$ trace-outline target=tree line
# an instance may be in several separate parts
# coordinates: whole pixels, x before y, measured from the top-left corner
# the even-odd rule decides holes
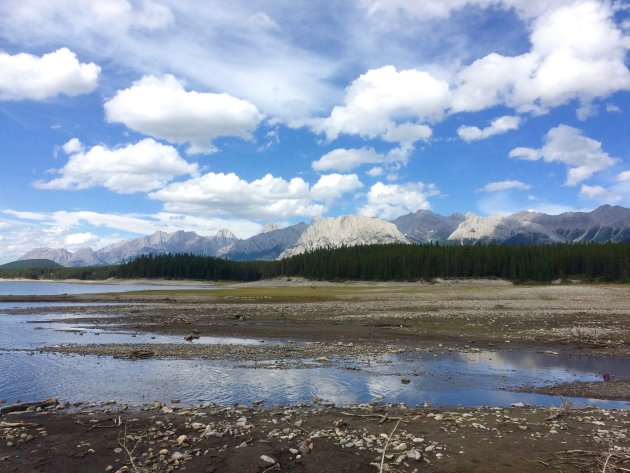
[[[630,243],[590,243],[586,244],[562,244],[529,246],[489,245],[459,246],[432,244],[420,245],[375,245],[320,249],[277,261],[259,261],[243,262],[214,257],[195,256],[190,254],[162,255],[144,255],[117,266],[85,268],[57,268],[2,271],[0,277],[26,277],[64,279],[147,278],[250,281],[276,277],[302,277],[325,280],[409,281],[438,278],[500,278],[519,283],[532,282],[546,283],[558,279],[575,279],[606,282],[630,282]]]

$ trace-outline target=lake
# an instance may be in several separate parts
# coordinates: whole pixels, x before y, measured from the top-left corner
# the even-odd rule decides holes
[[[135,284],[123,283],[119,284],[91,283],[78,283],[42,281],[18,281],[2,280],[0,283],[0,295],[50,295],[73,294],[87,294],[119,292],[140,291],[169,290],[206,289],[214,287],[212,284],[195,285],[172,285],[150,284],[143,283],[139,284]]]

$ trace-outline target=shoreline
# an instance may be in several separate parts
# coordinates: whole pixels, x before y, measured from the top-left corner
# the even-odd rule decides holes
[[[235,405],[230,407],[207,403],[201,406],[181,407],[176,403],[154,402],[140,406],[119,405],[113,402],[97,405],[62,405],[35,412],[14,413],[0,417],[0,466],[8,473],[36,470],[45,473],[64,473],[68,471],[134,471],[245,472],[281,471],[330,473],[419,472],[470,472],[507,471],[540,473],[560,465],[565,472],[601,471],[602,464],[630,467],[630,439],[625,435],[630,417],[629,410],[576,409],[566,406],[548,409],[524,406],[504,408],[439,408],[384,404],[380,402],[336,407],[322,399],[312,403],[284,406]]]

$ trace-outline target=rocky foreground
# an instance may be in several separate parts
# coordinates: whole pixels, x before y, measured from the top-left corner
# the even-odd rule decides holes
[[[621,472],[630,470],[629,410],[573,409],[567,404],[547,409],[516,405],[510,408],[472,408],[442,409],[385,404],[379,402],[339,407],[317,398],[313,403],[282,407],[267,407],[258,405],[225,407],[209,403],[195,407],[179,407],[175,399],[168,405],[157,402],[143,406],[121,406],[111,402],[101,405],[60,405],[0,415],[0,472],[10,472],[234,472],[419,472],[558,471],[571,472],[592,471]]]

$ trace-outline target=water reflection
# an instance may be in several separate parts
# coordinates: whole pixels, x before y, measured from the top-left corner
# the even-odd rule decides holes
[[[13,402],[19,400],[35,400],[54,395],[64,400],[103,401],[111,399],[124,403],[144,403],[157,400],[181,399],[183,403],[197,403],[207,401],[229,404],[234,402],[247,403],[255,399],[264,399],[267,405],[310,401],[315,397],[321,397],[341,405],[356,402],[367,402],[381,394],[386,402],[404,402],[412,406],[427,401],[432,405],[503,406],[516,402],[547,406],[560,404],[560,398],[535,394],[519,393],[497,390],[494,385],[475,381],[475,377],[467,377],[469,385],[464,383],[450,384],[437,373],[415,376],[408,385],[401,384],[399,377],[385,375],[379,370],[352,371],[334,368],[293,369],[275,370],[237,367],[235,363],[200,360],[120,360],[107,357],[64,355],[47,353],[30,355],[24,352],[0,352],[0,398]],[[622,402],[573,399],[575,406],[595,404],[601,407],[627,408],[629,404]]]

